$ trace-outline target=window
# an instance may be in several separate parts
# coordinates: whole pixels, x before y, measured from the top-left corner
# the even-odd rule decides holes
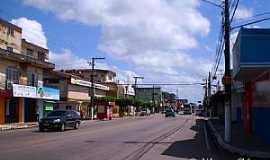
[[[29,56],[31,56],[32,58],[33,54],[33,50],[32,49],[28,49],[27,47],[26,51],[26,55]]]
[[[71,110],[72,108],[72,106],[67,105],[66,108],[66,110]]]
[[[7,47],[7,51],[12,52],[13,52],[13,48],[11,47]]]
[[[10,27],[8,27],[8,35],[14,36],[14,29]]]
[[[7,89],[11,89],[11,85],[14,83],[19,83],[19,72],[16,68],[12,67],[8,67],[6,70],[6,79],[7,83],[6,87]]]
[[[45,61],[45,54],[42,52],[38,52],[38,60],[43,61]]]
[[[27,81],[27,85],[32,86],[37,86],[38,82],[38,76],[33,73],[28,73]]]

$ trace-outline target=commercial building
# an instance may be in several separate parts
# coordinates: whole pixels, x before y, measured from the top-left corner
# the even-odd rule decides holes
[[[236,114],[243,124],[245,129],[246,134],[252,134],[260,138],[266,142],[270,143],[270,128],[268,123],[270,114],[270,71],[269,73],[270,65],[270,54],[268,53],[270,49],[270,29],[250,29],[242,28],[239,32],[236,42],[233,49],[234,60],[233,67],[233,75],[234,81],[241,83],[241,87],[232,92],[233,97],[234,95],[233,101],[237,103],[236,107],[241,108],[238,112],[241,113]],[[234,96],[237,95],[238,97]]]
[[[91,87],[91,82],[81,78],[81,77],[62,71],[52,71],[45,75],[44,80],[45,84],[58,88],[59,88],[60,92],[60,100],[55,106],[56,109],[71,109],[79,111],[84,115],[86,116],[88,111],[88,109],[90,102],[90,96],[89,92]],[[95,96],[98,97],[102,97],[106,96],[108,91],[109,91],[109,87],[99,84],[94,83],[94,87],[95,91]]]
[[[111,89],[107,92],[107,96],[117,97],[121,95],[124,95],[124,90],[123,86],[118,86],[117,83],[116,77],[116,73],[110,70],[96,69],[95,68],[92,74],[92,69],[74,69],[72,70],[64,70],[64,72],[72,74],[82,78],[86,80],[91,81],[91,75],[93,74],[94,76],[94,83],[101,84],[106,86],[110,88]]]
[[[153,87],[136,87],[136,99],[148,102],[151,102],[153,105],[153,110],[151,111],[155,112],[155,111],[159,112],[162,106],[162,94],[161,87],[155,86]]]
[[[0,20],[0,123],[30,122],[37,121],[37,118],[43,117],[44,101],[48,99],[53,100],[57,100],[57,94],[59,94],[57,90],[43,85],[43,73],[50,70],[54,70],[55,65],[47,61],[48,54],[49,54],[48,50],[26,41],[22,39],[22,29],[19,27],[3,20]],[[56,95],[50,95],[54,90]]]

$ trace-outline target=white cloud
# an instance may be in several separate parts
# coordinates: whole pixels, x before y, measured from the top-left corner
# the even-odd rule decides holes
[[[49,60],[54,63],[55,63],[56,67],[56,69],[73,69],[84,68],[82,69],[90,68],[88,63],[86,59],[80,58],[72,53],[72,51],[68,49],[62,49],[61,52],[57,53],[53,52],[50,52],[49,56]]]
[[[150,66],[154,63],[150,63],[143,61],[139,61],[138,58],[143,55],[149,59],[153,58],[152,55],[158,52],[167,53],[158,58],[163,58],[164,56],[173,57],[169,52],[175,52],[179,50],[184,50],[193,48],[197,46],[197,43],[195,35],[204,35],[208,34],[210,28],[210,24],[208,20],[199,13],[196,8],[198,4],[197,0],[182,0],[181,2],[177,0],[165,1],[167,0],[137,0],[139,1],[128,0],[124,1],[120,0],[112,0],[108,1],[104,0],[95,1],[91,0],[83,0],[79,1],[65,0],[58,1],[50,0],[25,0],[26,4],[40,8],[54,13],[60,18],[64,20],[73,20],[81,22],[88,25],[96,25],[102,28],[101,42],[98,47],[102,51],[127,61],[131,59],[133,63],[140,65],[145,64]],[[178,57],[182,56],[185,57],[180,51]]]
[[[243,6],[239,6],[236,11],[235,15],[235,19],[242,19],[249,18],[253,16],[253,10],[251,8],[247,8]]]
[[[17,19],[12,19],[11,22],[12,23],[22,28],[22,37],[26,39],[28,41],[35,44],[45,48],[47,48],[47,39],[44,32],[41,24],[35,20],[32,20],[25,17],[21,17]]]
[[[187,77],[197,77],[198,74],[202,75],[208,72],[210,68],[210,62],[206,59],[195,57],[189,54],[191,49],[198,47],[197,37],[202,36],[206,36],[210,30],[210,22],[201,14],[197,8],[200,5],[198,0],[132,0],[82,0],[78,1],[70,0],[24,0],[25,4],[53,13],[60,19],[66,21],[77,21],[86,25],[93,26],[97,26],[101,28],[100,44],[96,47],[101,51],[111,56],[119,59],[127,63],[133,64],[137,73],[143,73],[147,72],[154,77],[160,75],[164,76],[164,81],[171,78],[172,75],[181,75],[182,79],[190,80],[190,78],[184,78],[183,74]],[[80,64],[85,64],[85,61],[74,55],[67,50],[62,53],[67,57],[73,57],[73,61],[81,62]],[[60,57],[54,55],[53,59],[63,63]]]

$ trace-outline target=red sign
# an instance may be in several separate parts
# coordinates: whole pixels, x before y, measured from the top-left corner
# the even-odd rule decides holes
[[[0,97],[12,97],[12,92],[10,91],[4,90],[0,90]]]

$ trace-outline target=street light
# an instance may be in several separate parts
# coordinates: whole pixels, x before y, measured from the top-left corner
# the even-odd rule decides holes
[[[90,74],[91,78],[90,76],[91,80],[90,78],[91,82],[91,92],[90,107],[88,109],[89,114],[90,112],[89,110],[91,109],[91,118],[93,121],[94,117],[94,96],[95,92],[94,87],[94,73],[95,61],[98,60],[103,60],[106,58],[104,57],[92,57],[91,60],[91,62],[89,62],[89,65],[91,65],[91,76]]]

